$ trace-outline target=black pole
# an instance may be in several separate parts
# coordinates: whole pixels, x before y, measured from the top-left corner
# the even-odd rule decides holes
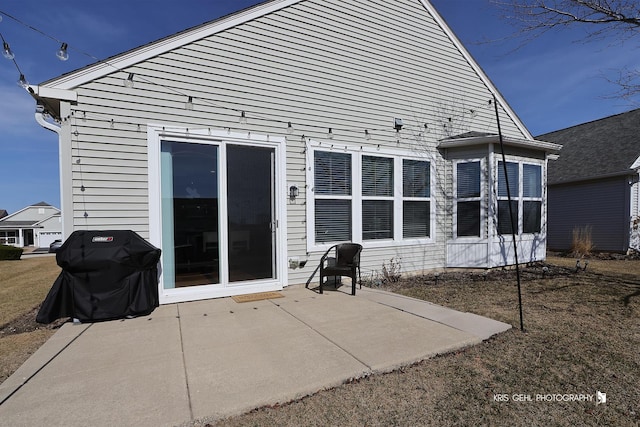
[[[507,191],[507,196],[508,200],[510,221],[512,232],[512,237],[514,250],[516,271],[518,295],[520,326],[521,331],[524,332],[522,303],[521,282],[518,256],[517,241],[517,224],[514,224],[514,218],[512,204],[512,200],[507,169],[503,138],[500,122],[497,98],[494,93],[493,99],[497,123],[503,165],[503,169]]]

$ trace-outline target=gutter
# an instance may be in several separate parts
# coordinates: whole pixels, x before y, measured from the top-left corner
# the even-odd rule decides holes
[[[60,136],[59,134],[61,129],[61,127],[45,120],[44,115],[45,117],[45,107],[41,104],[37,104],[35,114],[35,118],[36,122],[46,129],[56,133]]]

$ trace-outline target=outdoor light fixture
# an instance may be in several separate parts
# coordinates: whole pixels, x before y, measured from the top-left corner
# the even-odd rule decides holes
[[[289,196],[290,200],[295,200],[298,195],[299,195],[299,191],[298,187],[294,184],[289,187]]]
[[[193,102],[193,97],[191,96],[189,96],[188,99],[185,104],[185,108],[188,110],[193,110],[194,107]]]
[[[240,122],[242,124],[246,124],[247,122],[247,118],[245,112],[246,111],[241,111]]]
[[[329,139],[333,139],[333,135],[332,128],[330,128],[328,129],[327,138]]]
[[[396,131],[397,132],[398,132],[402,129],[403,125],[403,120],[400,118],[395,118],[394,121],[394,127]]]
[[[61,47],[60,48],[56,53],[57,58],[61,60],[62,61],[66,61],[69,59],[69,55],[67,50],[68,46],[67,43],[62,43]]]
[[[26,89],[27,87],[28,89],[29,84],[24,75],[25,74],[20,74],[19,79],[17,83],[20,86]]]
[[[134,85],[134,73],[129,73],[127,78],[124,81],[124,86],[128,88],[132,88]]]
[[[13,60],[15,57],[14,53],[12,52],[8,43],[7,42],[3,42],[3,55],[6,59]]]

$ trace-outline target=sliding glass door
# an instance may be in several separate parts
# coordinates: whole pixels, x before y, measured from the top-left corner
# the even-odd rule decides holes
[[[276,270],[275,173],[275,149],[270,147],[216,143],[205,143],[161,141],[160,165],[161,173],[161,209],[163,276],[164,289],[216,285],[240,285],[258,280],[274,279]]]

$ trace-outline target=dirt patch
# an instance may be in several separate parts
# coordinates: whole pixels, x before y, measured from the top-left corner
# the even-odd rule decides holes
[[[40,306],[36,306],[11,321],[3,325],[0,325],[0,338],[11,335],[33,332],[37,330],[54,330],[59,328],[70,319],[59,319],[49,324],[40,324],[35,321]]]

